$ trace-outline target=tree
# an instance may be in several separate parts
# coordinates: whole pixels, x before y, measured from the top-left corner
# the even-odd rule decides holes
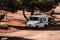
[[[6,8],[5,4],[6,5],[7,4],[7,0],[0,0],[0,9],[2,13],[2,10],[5,10]],[[6,16],[7,12],[6,14],[5,12],[6,18],[7,20],[7,14]]]
[[[10,12],[14,13],[17,12],[18,8],[18,1],[16,0],[0,0],[0,10],[2,10],[6,11],[5,16],[6,14],[6,20],[7,18],[7,13]]]
[[[28,19],[25,15],[25,9],[27,5],[27,4],[31,2],[31,0],[21,0],[21,4],[23,8],[23,15],[26,19],[28,22]]]
[[[28,20],[28,19],[25,15],[25,11],[24,13],[25,9],[26,11],[30,11],[32,16],[34,14],[34,10],[36,9],[37,6],[38,10],[42,11],[40,12],[45,12],[49,11],[57,6],[59,2],[59,0],[42,0],[44,1],[40,0],[42,1],[36,0],[21,0],[22,5],[23,9],[23,14],[26,19]]]
[[[27,21],[28,21],[28,19],[25,15],[25,10],[32,12],[31,13],[31,15],[33,15],[35,8],[33,3],[31,2],[34,1],[39,1],[37,0],[21,0],[23,9],[23,14]]]
[[[18,8],[17,10],[18,1],[16,0],[8,0],[6,5],[5,5],[7,9],[4,9],[11,12],[13,12],[11,13],[17,12]]]
[[[59,1],[57,0],[45,0],[42,2],[40,2],[35,5],[41,12],[47,12],[51,10],[51,9],[55,9],[56,7],[59,3]],[[53,12],[53,11],[52,10],[52,12]],[[53,14],[52,13],[52,15],[53,15]]]
[[[41,0],[41,2],[38,0],[21,0],[20,3],[16,0],[0,0],[0,10],[3,10],[9,12],[13,12],[11,13],[18,12],[16,11],[22,9],[23,10],[23,14],[27,21],[28,19],[25,14],[25,10],[29,10],[31,13],[32,16],[34,12],[34,11],[36,8],[37,7],[40,11],[44,12],[49,11],[53,8],[54,8],[58,5],[59,1],[57,0],[55,0],[51,1],[53,0],[47,1],[49,0],[45,0],[42,2]]]

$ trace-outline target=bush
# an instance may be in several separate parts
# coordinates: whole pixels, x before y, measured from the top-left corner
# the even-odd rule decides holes
[[[5,14],[4,16],[4,14],[0,14],[0,22],[3,18],[4,19]]]
[[[0,26],[0,28],[4,29],[2,28],[8,28],[7,24],[1,23]]]

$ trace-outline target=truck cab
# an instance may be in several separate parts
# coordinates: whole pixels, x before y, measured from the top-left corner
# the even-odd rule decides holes
[[[29,21],[26,23],[28,27],[35,27],[44,28],[47,24],[48,26],[48,16],[44,14],[33,14],[35,15],[31,15],[29,18]]]

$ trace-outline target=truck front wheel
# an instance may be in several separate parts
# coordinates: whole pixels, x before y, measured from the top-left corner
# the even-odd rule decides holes
[[[41,27],[44,29],[48,26],[45,24],[44,27]]]

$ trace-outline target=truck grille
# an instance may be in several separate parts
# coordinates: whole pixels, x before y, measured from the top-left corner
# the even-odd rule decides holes
[[[28,25],[31,26],[31,24]]]

